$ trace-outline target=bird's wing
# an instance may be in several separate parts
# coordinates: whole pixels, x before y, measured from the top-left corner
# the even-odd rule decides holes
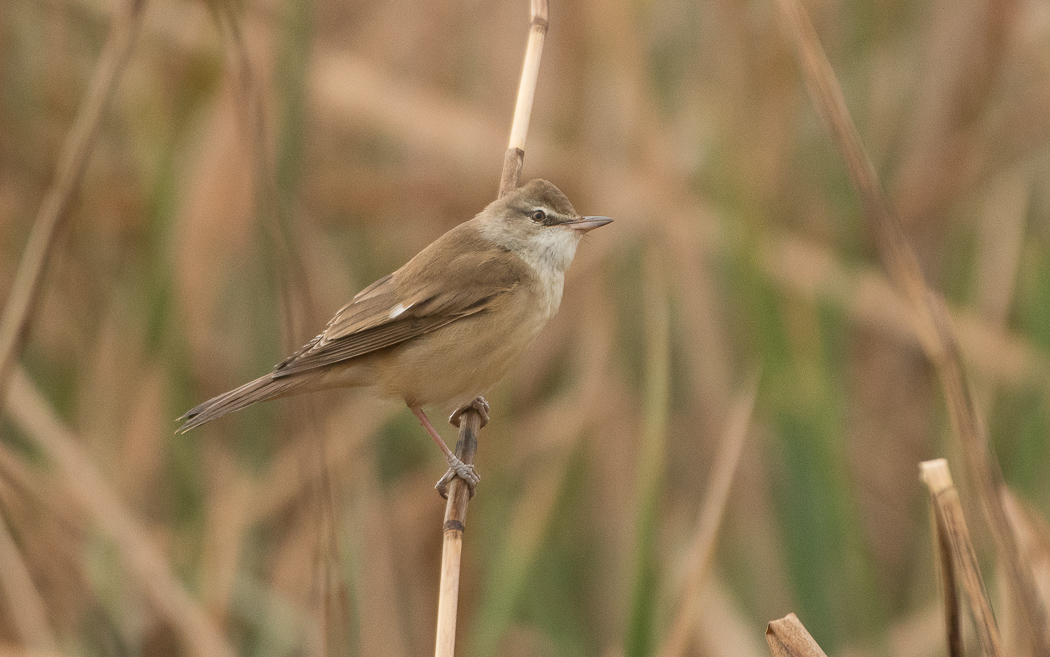
[[[496,298],[512,290],[532,274],[531,268],[517,257],[509,257],[506,250],[484,239],[474,231],[453,229],[396,272],[380,279],[359,293],[333,317],[323,332],[275,368],[273,376],[279,377],[332,364],[392,346],[435,330],[452,322],[488,309]],[[452,258],[439,257],[441,253],[456,253]]]

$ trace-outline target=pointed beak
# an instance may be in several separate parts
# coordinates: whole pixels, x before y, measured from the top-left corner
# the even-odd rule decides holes
[[[562,225],[580,233],[585,233],[596,228],[603,226],[612,222],[611,218],[603,216],[584,216],[563,223]]]

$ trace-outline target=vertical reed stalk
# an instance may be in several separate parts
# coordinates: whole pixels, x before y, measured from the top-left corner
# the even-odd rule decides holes
[[[547,0],[531,0],[530,9],[530,18],[531,24],[508,145],[505,156],[498,197],[502,197],[515,189],[518,185],[523,164],[525,144],[531,116],[545,36],[549,25]]]
[[[463,532],[470,495],[466,482],[457,477],[450,482],[443,527],[444,532],[435,647],[435,657],[454,657]],[[526,137],[530,120],[544,41],[548,25],[548,0],[531,0],[530,7],[531,24],[513,119],[508,149],[505,155],[498,196],[502,197],[517,188],[523,163]],[[477,448],[477,434],[482,425],[482,417],[476,409],[468,408],[461,414],[459,422],[460,432],[455,451],[458,458],[468,465],[473,464]]]
[[[456,478],[450,484],[443,525],[444,533],[435,650],[435,657],[452,657],[454,653],[462,543],[470,494],[468,487],[462,479]],[[477,447],[477,434],[481,426],[481,415],[472,409],[462,414],[460,420],[460,436],[455,449],[457,456],[466,464],[473,464]]]

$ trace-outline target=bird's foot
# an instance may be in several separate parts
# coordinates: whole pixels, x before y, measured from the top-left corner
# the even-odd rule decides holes
[[[480,479],[473,466],[464,463],[453,455],[447,458],[450,468],[438,482],[435,487],[442,496],[447,499],[449,485],[455,477],[459,477],[465,481],[468,486],[470,497],[474,495],[476,486]],[[488,423],[490,406],[484,398],[480,396],[473,399],[471,403],[457,410],[450,417],[448,422],[459,429],[461,417],[465,412],[472,410],[478,412],[481,422],[479,427],[483,427]]]
[[[455,411],[449,418],[449,423],[458,428],[460,427],[460,419],[463,413],[469,410],[473,410],[477,411],[481,419],[480,427],[482,428],[487,425],[489,418],[490,405],[483,397],[478,396],[467,405]]]
[[[474,495],[476,486],[480,479],[473,465],[466,464],[453,455],[448,461],[450,468],[436,484],[435,488],[443,498],[448,499],[448,489],[449,485],[455,477],[460,477],[467,484],[471,499]]]

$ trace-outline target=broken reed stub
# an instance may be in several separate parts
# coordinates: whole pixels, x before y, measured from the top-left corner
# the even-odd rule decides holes
[[[936,495],[946,490],[954,487],[954,485],[946,459],[941,458],[920,462],[920,476],[922,481],[928,488],[931,494]]]
[[[946,459],[941,458],[920,463],[920,477],[928,488],[936,520],[937,539],[939,543],[947,543],[949,563],[942,564],[946,571],[945,586],[951,585],[956,588],[961,584],[961,591],[968,603],[982,654],[988,657],[1000,657],[1004,655],[1001,637],[981,574],[977,558],[967,526],[958,492],[954,486]],[[953,635],[955,628],[949,628],[949,646],[962,640]],[[957,591],[945,590],[945,598],[958,595]]]
[[[828,657],[809,633],[794,613],[790,613],[782,619],[772,621],[767,625],[766,640],[773,657]]]

